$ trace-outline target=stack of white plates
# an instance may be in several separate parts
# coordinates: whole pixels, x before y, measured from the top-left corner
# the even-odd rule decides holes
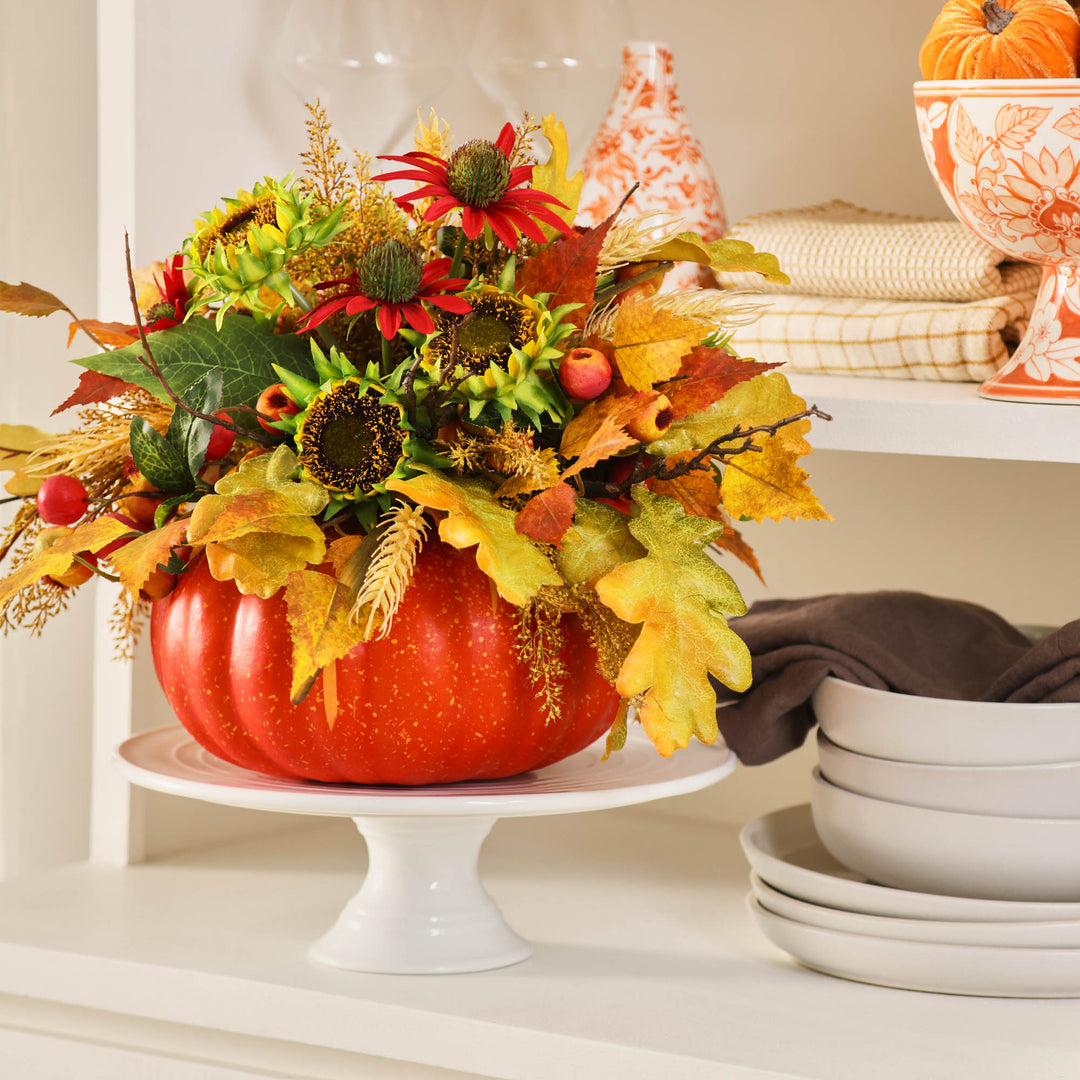
[[[848,979],[908,989],[988,996],[1021,997],[1080,997],[1080,898],[1077,902],[987,899],[906,890],[878,884],[843,865],[825,849],[814,827],[810,805],[801,805],[767,815],[747,825],[739,838],[753,870],[749,906],[756,921],[769,940],[810,968]]]

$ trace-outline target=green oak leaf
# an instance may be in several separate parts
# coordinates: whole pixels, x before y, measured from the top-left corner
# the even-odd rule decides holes
[[[192,477],[196,476],[204,463],[207,449],[214,426],[210,421],[195,416],[180,407],[174,411],[165,439],[185,458]],[[213,415],[220,407],[223,383],[223,376],[220,368],[214,368],[204,374],[182,395],[186,404],[205,415]]]
[[[139,471],[159,490],[167,492],[190,491],[194,486],[194,480],[185,455],[156,430],[144,417],[137,416],[132,419],[130,429],[130,447],[133,460]]]
[[[181,396],[212,369],[220,368],[223,378],[221,408],[255,404],[263,389],[279,381],[272,364],[279,364],[310,379],[315,377],[308,339],[290,334],[276,335],[253,319],[239,315],[230,315],[223,320],[220,330],[215,330],[213,320],[193,318],[175,327],[156,332],[150,336],[149,343],[155,360],[174,392]],[[80,366],[136,384],[162,400],[169,399],[159,380],[138,359],[145,351],[140,341],[126,347],[74,360]]]

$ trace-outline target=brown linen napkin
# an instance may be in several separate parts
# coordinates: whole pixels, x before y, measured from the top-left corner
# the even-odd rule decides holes
[[[717,683],[718,721],[724,739],[744,764],[764,764],[800,746],[816,722],[809,697],[828,674],[862,685],[920,696],[972,700],[1042,701],[1080,701],[1080,620],[1069,624],[1033,646],[1022,632],[988,609],[969,603],[900,590],[859,594],[837,594],[808,599],[757,602],[744,617],[730,620],[732,628],[746,641],[753,657],[753,686],[740,696]]]

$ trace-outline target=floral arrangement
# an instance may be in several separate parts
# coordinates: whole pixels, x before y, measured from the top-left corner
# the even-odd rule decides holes
[[[143,274],[130,272],[132,325],[71,318],[98,350],[74,362],[83,369],[74,392],[55,412],[78,408],[79,424],[62,435],[14,424],[0,427],[9,494],[20,503],[0,548],[11,569],[0,585],[3,624],[38,630],[80,584],[99,574],[122,584],[115,623],[127,649],[149,604],[166,596],[198,560],[242,594],[267,598],[281,592],[308,617],[293,621],[293,702],[358,643],[389,634],[423,544],[437,541],[471,551],[496,592],[520,612],[519,657],[531,667],[538,695],[551,680],[560,618],[567,611],[584,616],[603,672],[638,713],[660,753],[717,735],[711,675],[739,690],[750,684],[750,656],[725,619],[745,611],[736,583],[705,549],[759,567],[736,522],[826,517],[799,466],[813,415],[772,366],[737,356],[730,334],[758,311],[747,295],[708,288],[662,292],[663,275],[678,261],[784,279],[774,258],[733,239],[709,243],[654,215],[573,226],[582,175],[568,177],[565,131],[553,117],[506,126],[494,142],[476,138],[451,149],[447,126],[434,117],[417,125],[415,149],[378,176],[365,156],[346,163],[321,106],[314,105],[300,178],[264,179],[201,216],[180,252]],[[69,309],[55,296],[34,286],[0,284],[0,308],[32,317]],[[532,143],[541,132],[552,150],[538,165]],[[610,741],[618,746],[626,728],[623,708]],[[414,186],[396,197],[387,185],[403,180]]]

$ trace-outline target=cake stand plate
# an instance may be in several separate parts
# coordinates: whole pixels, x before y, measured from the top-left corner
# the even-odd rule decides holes
[[[313,959],[336,967],[378,973],[429,974],[486,970],[519,962],[529,956],[532,948],[510,928],[480,882],[477,856],[497,818],[559,814],[614,808],[700,790],[731,774],[737,763],[732,752],[695,743],[665,760],[641,732],[632,732],[624,749],[602,762],[604,740],[547,768],[504,779],[421,787],[339,785],[269,777],[228,764],[198,745],[182,727],[174,725],[138,734],[118,746],[114,761],[132,783],[152,790],[247,809],[352,818],[368,845],[368,871],[360,891],[346,906],[334,926],[309,949]]]

